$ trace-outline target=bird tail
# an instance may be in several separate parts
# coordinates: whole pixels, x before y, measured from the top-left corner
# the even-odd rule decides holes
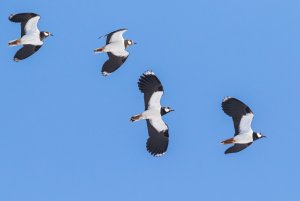
[[[11,41],[7,44],[10,46],[14,46],[19,45],[21,44],[21,40],[19,39]]]
[[[94,53],[103,52],[104,52],[104,47],[100,47],[102,48],[98,48],[94,49]]]
[[[231,144],[235,142],[234,138],[230,138],[230,139],[225,140],[220,143],[222,144]]]
[[[131,121],[134,122],[142,119],[142,115],[140,113],[139,115],[135,115],[130,118]]]

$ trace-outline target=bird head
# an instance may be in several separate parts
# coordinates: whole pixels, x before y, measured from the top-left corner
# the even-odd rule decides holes
[[[174,111],[176,110],[174,110],[169,107],[162,107],[161,110],[161,115],[164,115],[170,112]]]
[[[43,39],[49,37],[49,36],[53,36],[53,34],[47,31],[41,31],[40,34]]]
[[[266,136],[261,133],[258,132],[254,132],[253,135],[253,139],[255,140],[260,139],[266,137]]]
[[[138,43],[136,43],[132,40],[125,40],[125,45],[126,47],[136,44]]]

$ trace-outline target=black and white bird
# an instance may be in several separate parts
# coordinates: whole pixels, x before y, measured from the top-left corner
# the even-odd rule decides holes
[[[44,39],[53,35],[49,32],[45,31],[39,31],[37,25],[40,18],[40,16],[34,13],[22,13],[18,14],[13,14],[9,16],[9,20],[13,22],[20,23],[21,23],[21,38],[8,42],[9,46],[23,45],[23,47],[19,50],[17,52],[14,57],[14,61],[19,61],[24,59],[30,56],[40,49],[40,48],[43,44]]]
[[[129,46],[136,44],[133,40],[124,40],[123,35],[127,30],[128,29],[120,29],[100,37],[99,38],[105,37],[106,35],[106,45],[100,48],[94,49],[95,54],[96,53],[105,52],[108,54],[109,59],[104,63],[102,67],[102,71],[101,71],[104,76],[106,76],[117,70],[121,65],[125,62],[129,55],[129,52],[125,49]]]
[[[149,153],[154,156],[160,156],[164,154],[167,150],[169,139],[169,133],[167,124],[162,120],[162,116],[174,110],[169,107],[162,107],[160,101],[163,94],[163,87],[160,81],[152,71],[146,71],[140,78],[138,84],[139,89],[144,95],[145,111],[137,115],[132,116],[131,119],[132,122],[144,119],[148,122],[147,123],[149,137],[146,144],[146,147]]]
[[[229,116],[232,117],[234,125],[235,133],[233,138],[228,139],[221,142],[223,144],[234,144],[234,145],[226,150],[225,153],[226,154],[238,152],[246,148],[250,145],[256,140],[266,137],[260,133],[252,131],[251,124],[254,115],[250,108],[245,104],[241,101],[235,98],[229,97],[227,97],[223,99],[222,104],[222,108],[225,113]]]

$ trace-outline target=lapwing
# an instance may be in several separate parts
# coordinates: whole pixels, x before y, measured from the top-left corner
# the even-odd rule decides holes
[[[154,156],[160,156],[164,154],[167,150],[169,139],[169,133],[167,124],[162,120],[162,116],[174,110],[169,107],[162,107],[160,101],[163,94],[163,87],[160,81],[157,77],[152,71],[148,70],[141,76],[138,82],[138,86],[140,91],[144,93],[144,97],[145,111],[137,115],[132,116],[130,120],[133,122],[144,119],[148,122],[147,123],[149,137],[146,144],[146,147],[149,153]]]
[[[105,52],[108,54],[109,59],[104,63],[102,67],[102,71],[101,71],[104,76],[106,76],[117,70],[121,65],[125,62],[129,55],[129,52],[126,51],[126,48],[131,45],[136,44],[133,40],[124,40],[123,35],[127,30],[128,29],[120,29],[100,37],[99,38],[105,37],[106,35],[106,45],[100,48],[94,49],[95,54],[96,53]]]
[[[18,14],[13,14],[9,16],[9,20],[13,22],[20,23],[21,23],[21,38],[8,42],[9,46],[23,45],[23,47],[19,50],[17,52],[14,57],[14,61],[18,62],[19,61],[24,59],[30,56],[40,49],[43,44],[44,39],[52,35],[50,32],[46,31],[39,31],[37,25],[40,18],[41,17],[37,14],[33,13],[22,13]]]
[[[222,108],[225,113],[226,114],[231,117],[232,117],[234,125],[235,133],[233,138],[228,139],[221,142],[223,144],[234,144],[232,147],[228,148],[225,152],[225,154],[233,153],[241,151],[246,148],[250,145],[256,140],[266,137],[260,133],[252,131],[251,124],[254,115],[250,108],[245,104],[241,101],[235,98],[229,97],[227,97],[223,99],[222,104]]]

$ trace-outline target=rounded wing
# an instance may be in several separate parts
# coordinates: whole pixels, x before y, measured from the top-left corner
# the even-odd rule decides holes
[[[138,84],[138,86],[141,92],[144,93],[144,97],[145,109],[154,108],[160,108],[161,106],[160,101],[163,94],[163,87],[160,81],[157,77],[152,71],[148,70],[140,77]]]
[[[167,150],[169,141],[169,134],[168,127],[163,121],[160,117],[159,119],[153,120],[147,120],[147,125],[149,137],[146,144],[147,151],[152,155],[155,156],[160,156],[164,154]]]
[[[103,65],[101,71],[104,76],[106,76],[117,70],[127,59],[129,55],[129,53],[128,52],[124,50],[124,56],[117,56],[112,53],[107,53],[109,58]]]
[[[223,99],[222,104],[222,108],[225,113],[233,119],[235,131],[235,135],[237,135],[243,133],[247,133],[252,130],[251,127],[251,123],[254,116],[250,108],[245,104],[241,101],[235,98],[229,97],[227,97]]]
[[[227,154],[239,152],[243,150],[252,144],[252,141],[251,143],[243,144],[236,144],[232,146],[225,151],[225,154]]]
[[[37,17],[34,17],[28,20],[26,24],[25,25],[24,30],[25,28],[25,34],[39,34],[39,30],[37,26],[38,22],[40,18],[40,16],[35,16]]]
[[[33,54],[39,50],[41,46],[28,45],[24,45],[22,48],[17,51],[14,57],[14,61],[18,62],[19,61],[25,59]]]
[[[106,40],[106,44],[112,43],[115,42],[124,41],[123,34],[124,33],[128,30],[126,29],[120,29],[115,31],[114,31],[106,35],[107,36]]]
[[[27,31],[34,31],[38,30],[37,27],[38,19],[39,21],[40,17],[38,14],[34,13],[21,13],[17,14],[13,14],[9,16],[9,20],[16,23],[21,23],[21,36],[23,36],[25,35]]]

